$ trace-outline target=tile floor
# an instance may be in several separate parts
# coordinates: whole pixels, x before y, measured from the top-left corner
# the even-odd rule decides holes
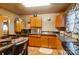
[[[51,49],[53,50],[51,54],[45,54],[40,52],[39,49],[41,48],[37,47],[30,47],[29,45],[28,50],[28,55],[67,55],[67,53],[63,50]]]

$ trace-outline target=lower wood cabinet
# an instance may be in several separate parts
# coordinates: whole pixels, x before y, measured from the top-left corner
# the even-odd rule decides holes
[[[62,45],[60,40],[61,39],[57,38],[57,49],[60,49],[58,50],[62,49]]]
[[[33,37],[29,37],[29,46],[35,46],[35,38]]]
[[[40,39],[40,35],[30,35],[29,38],[29,46],[35,46],[40,47],[41,44]]]
[[[41,44],[40,37],[35,37],[34,41],[35,41],[34,45],[35,43],[35,46],[40,47]]]
[[[57,37],[55,36],[50,36],[48,37],[49,39],[48,38],[49,48],[57,48]]]
[[[41,47],[47,47],[48,49],[48,37],[46,36],[41,36]]]
[[[32,35],[30,36],[29,37],[29,46],[37,47],[41,47],[50,48],[55,49],[53,48],[60,49],[61,47],[61,42],[59,38],[55,35]]]

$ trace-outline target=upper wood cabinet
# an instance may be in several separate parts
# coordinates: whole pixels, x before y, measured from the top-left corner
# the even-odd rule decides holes
[[[56,28],[64,28],[65,26],[65,21],[66,23],[65,19],[65,15],[64,14],[60,14],[56,16],[55,25]]]
[[[30,17],[30,24],[31,28],[41,28],[42,26],[42,24],[41,19],[40,19],[37,17]]]
[[[25,28],[25,25],[23,20],[19,18],[16,18],[14,21],[15,28],[15,32],[21,32],[21,30]]]
[[[0,24],[2,21],[2,16],[0,16]]]

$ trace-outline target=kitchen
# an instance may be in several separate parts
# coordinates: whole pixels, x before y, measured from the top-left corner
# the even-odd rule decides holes
[[[78,28],[79,22],[79,16],[78,18],[79,12],[79,4],[77,3],[50,3],[44,6],[40,6],[37,4],[38,6],[33,5],[35,4],[28,5],[20,3],[0,3],[0,55],[79,55],[79,43],[78,45],[79,41],[79,26]],[[32,5],[36,6],[34,7],[30,6]],[[42,4],[41,2],[40,4]]]

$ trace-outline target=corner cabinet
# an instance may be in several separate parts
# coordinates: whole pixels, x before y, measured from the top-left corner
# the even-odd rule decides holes
[[[30,17],[30,24],[31,28],[41,28],[42,26],[42,24],[41,19],[40,19],[37,17]]]

